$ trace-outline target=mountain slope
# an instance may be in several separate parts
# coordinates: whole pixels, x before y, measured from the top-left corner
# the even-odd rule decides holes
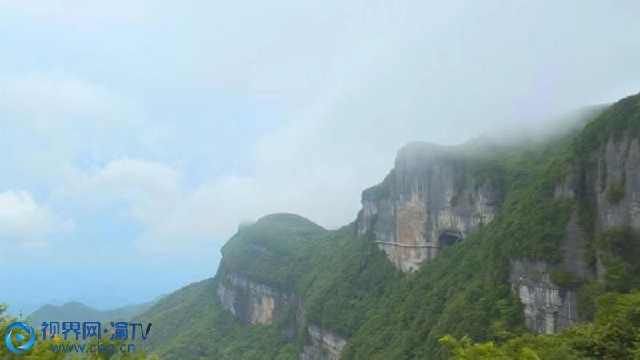
[[[638,200],[640,196],[640,151],[638,143],[640,124],[640,95],[621,100],[594,119],[579,133],[532,148],[526,148],[497,157],[506,191],[504,203],[493,221],[443,253],[393,290],[352,338],[342,358],[370,359],[447,358],[438,340],[448,334],[480,340],[501,341],[511,333],[524,333],[525,327],[538,332],[555,332],[592,317],[596,295],[605,291],[628,291],[637,287],[638,270],[636,254],[640,251],[640,217]]]
[[[165,297],[150,309],[138,317],[144,321],[153,323],[153,333],[146,346],[165,359],[256,359],[271,358],[294,359],[295,350],[284,341],[273,328],[245,326],[235,321],[231,314],[224,310],[215,299],[215,279],[208,279],[185,287]]]
[[[355,223],[331,232],[291,213],[271,215],[243,228],[223,247],[223,258],[215,278],[180,290],[154,306],[144,316],[167,328],[158,332],[154,349],[169,359],[213,358],[262,359],[438,359],[452,356],[440,340],[467,337],[472,340],[502,342],[515,338],[544,344],[546,338],[530,335],[538,333],[557,333],[594,318],[598,297],[611,292],[630,292],[640,286],[637,256],[640,252],[640,95],[624,99],[602,111],[591,112],[583,129],[539,141],[503,146],[442,147],[426,144],[413,144],[401,149],[394,168],[381,184],[363,192],[363,208]]]
[[[267,358],[296,359],[300,350],[306,347],[309,353],[322,353],[324,343],[312,344],[308,330],[325,342],[333,335],[321,330],[329,327],[339,343],[340,336],[348,336],[365,320],[367,311],[382,293],[385,284],[401,275],[386,261],[382,252],[366,239],[356,237],[354,227],[350,226],[334,231],[327,231],[303,218],[286,214],[277,214],[266,217],[251,225],[243,226],[223,249],[225,257],[215,278],[188,286],[164,298],[139,318],[154,323],[154,332],[150,343],[151,349],[166,359],[198,359],[202,358],[239,359],[262,359]],[[285,251],[277,256],[271,256],[276,251]]]

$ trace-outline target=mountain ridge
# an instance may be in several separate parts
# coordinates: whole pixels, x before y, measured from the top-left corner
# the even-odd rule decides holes
[[[185,305],[196,326],[176,341],[164,336],[156,341],[164,342],[159,353],[169,358],[276,359],[330,360],[339,359],[445,359],[453,356],[440,339],[465,337],[474,341],[502,342],[520,334],[534,340],[537,333],[564,333],[581,322],[590,321],[600,306],[596,299],[613,291],[629,292],[636,288],[632,279],[640,271],[619,247],[634,253],[640,246],[635,234],[640,228],[640,145],[640,95],[623,99],[601,112],[591,113],[582,129],[556,137],[478,156],[457,155],[452,158],[420,153],[425,145],[411,145],[404,150],[389,174],[381,184],[363,192],[363,208],[354,222],[338,230],[325,230],[304,222],[260,222],[242,227],[223,248],[223,258],[215,277]],[[158,303],[143,316],[173,318]],[[404,253],[387,249],[388,244],[406,249],[422,249],[431,246],[438,250],[430,254],[419,251]],[[198,350],[194,355],[183,345],[187,338],[198,338]],[[172,295],[177,299],[186,294],[184,289]]]
[[[59,305],[45,304],[27,316],[26,320],[34,326],[39,327],[42,322],[57,321],[98,321],[102,322],[111,321],[127,321],[151,308],[156,300],[149,302],[124,306],[109,310],[99,310],[77,301],[72,301]]]

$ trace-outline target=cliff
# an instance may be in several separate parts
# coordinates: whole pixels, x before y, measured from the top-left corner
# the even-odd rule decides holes
[[[444,248],[461,241],[471,232],[480,226],[491,221],[495,215],[502,198],[500,185],[494,180],[473,177],[470,157],[463,152],[463,148],[446,147],[425,143],[412,143],[401,149],[397,156],[394,168],[381,184],[364,191],[362,195],[362,209],[357,219],[358,235],[363,236],[370,234],[395,266],[403,271],[415,271],[423,262],[431,260]]]
[[[423,298],[437,322],[428,324],[427,346],[437,348],[435,340],[442,329],[454,329],[458,315],[448,301],[464,294],[479,294],[463,300],[460,311],[463,315],[483,301],[494,301],[513,312],[510,319],[494,312],[494,305],[482,310],[490,314],[475,321],[459,318],[468,333],[489,334],[495,320],[513,324],[520,316],[525,327],[537,333],[555,333],[590,317],[584,309],[584,289],[599,281],[606,282],[607,266],[611,261],[602,250],[595,249],[598,236],[616,229],[638,230],[640,150],[636,133],[625,126],[609,131],[599,130],[597,140],[593,139],[594,128],[611,123],[611,113],[620,113],[618,104],[590,122],[584,130],[540,143],[506,147],[467,145],[448,147],[424,143],[411,143],[399,151],[393,168],[383,182],[363,192],[361,209],[353,227],[352,242],[363,241],[380,249],[389,263],[402,272],[419,272],[414,282],[425,281],[426,293]],[[340,281],[356,287],[348,278],[363,271],[374,273],[368,262],[377,255],[371,253],[360,259],[360,267],[345,270],[345,277],[333,277],[329,285],[296,281],[292,287],[273,287],[266,281],[226,271],[225,259],[219,273],[218,297],[221,303],[241,321],[250,324],[271,324],[295,307],[294,324],[286,327],[290,337],[302,336],[304,345],[299,351],[302,359],[337,359],[346,351],[347,358],[362,353],[360,342],[372,320],[364,316],[351,325],[326,319],[349,315],[344,309],[319,307],[318,302],[333,300],[316,294],[315,286],[326,292],[338,290]],[[325,268],[314,268],[311,259],[306,269],[297,268],[298,280],[317,276],[331,270]],[[350,313],[362,314],[383,303],[384,299],[349,308]],[[381,288],[387,289],[400,279],[375,273]],[[371,289],[357,295],[337,292],[332,295],[348,302],[356,296],[372,296]],[[256,262],[271,252],[268,248],[253,246]],[[397,311],[407,314],[419,313],[422,305],[405,306]],[[427,266],[442,254],[448,255],[434,266]],[[337,246],[327,251],[334,255],[341,249]],[[388,309],[379,308],[378,314],[388,313]],[[310,259],[316,256],[307,248]],[[444,293],[449,300],[442,303]]]
[[[217,292],[218,298],[223,308],[227,310],[243,323],[252,325],[259,324],[272,324],[275,318],[284,316],[281,312],[296,304],[297,298],[292,294],[286,293],[270,287],[266,285],[254,282],[239,274],[234,273],[224,274],[221,273],[218,281]]]
[[[199,291],[198,300],[190,302],[208,310],[194,311],[193,318],[211,333],[184,331],[197,339],[218,339],[191,357],[182,352],[178,358],[270,358],[316,360],[355,359],[448,359],[440,341],[445,335],[466,336],[475,341],[500,341],[527,331],[552,334],[593,318],[597,297],[610,292],[627,292],[640,288],[640,107],[640,95],[624,99],[601,112],[590,113],[585,128],[539,141],[505,146],[469,145],[446,147],[423,143],[412,143],[399,150],[393,169],[381,183],[362,192],[362,208],[354,223],[337,230],[328,231],[304,218],[290,214],[269,215],[252,224],[241,227],[222,249],[223,258],[215,278]],[[166,315],[186,302],[170,296],[151,310],[169,324]]]
[[[340,359],[342,351],[346,345],[347,340],[329,331],[313,325],[310,325],[307,330],[310,338],[309,344],[304,347],[299,360],[316,360],[321,359],[332,360],[336,360]]]
[[[589,320],[590,315],[583,308],[580,312],[578,298],[581,288],[597,279],[600,284],[606,284],[607,264],[611,265],[610,254],[598,248],[608,244],[596,240],[609,232],[618,230],[627,231],[631,234],[640,231],[640,148],[637,129],[640,123],[638,115],[638,96],[624,99],[611,107],[586,127],[584,131],[574,140],[572,157],[567,171],[561,180],[555,184],[554,195],[555,199],[569,199],[576,202],[566,229],[566,234],[561,244],[562,258],[560,262],[546,261],[533,262],[525,260],[513,262],[509,280],[524,306],[526,326],[535,332],[554,333],[575,324],[580,320]],[[634,243],[631,248],[640,246]]]
[[[313,265],[310,261],[321,242],[326,241],[327,231],[306,219],[292,214],[274,214],[259,219],[255,224],[243,226],[233,238],[223,247],[223,259],[216,275],[216,294],[220,305],[234,316],[236,320],[246,325],[274,325],[279,329],[281,338],[291,341],[299,338],[304,344],[300,352],[300,358],[307,360],[337,360],[347,340],[330,330],[314,323],[306,314],[304,291],[301,284],[302,274],[310,272]]]

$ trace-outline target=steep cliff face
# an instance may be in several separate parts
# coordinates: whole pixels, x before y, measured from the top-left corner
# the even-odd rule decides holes
[[[362,199],[363,207],[358,217],[358,235],[363,236],[370,234],[395,266],[405,272],[416,270],[424,262],[433,259],[441,249],[462,240],[472,231],[481,225],[490,222],[495,215],[501,199],[501,191],[498,186],[490,181],[474,178],[469,174],[468,163],[459,149],[443,147],[425,143],[413,143],[400,150],[396,159],[395,167],[382,183],[363,192]]]
[[[339,360],[343,350],[347,343],[346,339],[339,336],[332,332],[314,325],[307,326],[307,331],[309,338],[309,342],[304,347],[299,360]]]
[[[592,225],[595,231],[602,231],[614,227],[629,226],[635,229],[640,229],[640,144],[637,136],[626,133],[618,136],[612,135],[596,149],[590,153],[586,154],[582,163],[576,164],[564,180],[556,186],[555,194],[557,198],[579,199],[588,202],[596,216]]]
[[[631,130],[616,134],[611,134],[601,141],[600,145],[588,153],[582,155],[582,161],[574,161],[572,168],[561,182],[556,185],[554,196],[558,199],[573,199],[577,205],[566,228],[566,237],[562,243],[563,258],[560,264],[544,262],[516,261],[512,263],[510,278],[511,285],[525,307],[525,320],[528,328],[539,333],[554,333],[576,323],[580,316],[577,302],[576,285],[596,279],[603,283],[607,269],[597,249],[594,238],[613,229],[629,229],[634,232],[640,230],[640,144],[637,136]],[[576,283],[568,285],[556,284],[550,276],[554,271],[569,277]],[[580,225],[579,206],[584,207],[583,221]]]
[[[589,265],[587,256],[588,236],[580,224],[577,211],[573,211],[566,227],[566,234],[561,244],[562,259],[560,263],[537,260],[521,259],[515,259],[511,262],[509,280],[513,291],[518,297],[523,305],[525,324],[529,330],[539,333],[552,334],[573,325],[579,320],[576,283],[560,284],[553,280],[555,274],[562,274],[576,282],[583,282],[594,277],[593,270]],[[576,194],[564,184],[556,187],[555,199],[575,199]]]
[[[297,299],[293,294],[285,293],[266,285],[254,282],[239,274],[231,273],[227,273],[222,276],[218,283],[217,290],[218,299],[223,307],[234,315],[241,322],[252,325],[256,324],[269,325],[279,316],[285,316],[290,307],[295,305]]]
[[[313,247],[324,241],[327,231],[299,216],[288,214],[276,214],[263,217],[255,223],[241,227],[238,232],[225,246],[221,263],[216,276],[216,292],[218,303],[238,321],[246,325],[275,325],[279,336],[287,341],[292,341],[296,338],[302,339],[304,344],[299,350],[299,358],[306,360],[338,360],[347,340],[331,330],[308,321],[304,301],[304,295],[296,285],[311,267],[309,260],[314,254]]]
[[[305,343],[300,354],[300,360],[338,360],[343,349],[347,343],[346,339],[329,330],[313,324],[306,324],[304,313],[304,307],[299,297],[292,293],[287,293],[263,284],[254,282],[239,274],[228,273],[220,276],[216,290],[219,302],[224,309],[228,311],[239,321],[247,325],[270,325],[278,320],[282,320],[293,314],[297,315],[283,328],[283,335],[289,339],[293,339],[298,331],[302,331]],[[295,308],[299,308],[296,314]]]
[[[468,146],[444,147],[415,142],[399,151],[394,168],[381,184],[362,192],[362,208],[355,223],[330,232],[297,215],[273,214],[241,228],[222,249],[223,259],[215,278],[197,286],[187,287],[161,302],[152,313],[159,324],[160,339],[156,344],[174,343],[161,353],[169,358],[244,358],[299,358],[305,360],[365,359],[448,358],[440,340],[445,335],[468,336],[475,341],[492,341],[524,326],[537,333],[553,333],[589,318],[582,311],[602,293],[634,291],[640,287],[640,95],[623,100],[593,118],[583,130],[538,142],[514,145],[483,152],[470,151]],[[185,309],[195,324],[183,324]],[[181,326],[182,337],[175,336],[175,326]],[[198,340],[199,351],[193,351],[194,339]],[[462,245],[440,250],[460,241]],[[400,271],[408,272],[421,268],[409,276]],[[188,347],[179,342],[189,339]]]
[[[524,307],[525,324],[531,331],[550,334],[574,324],[578,319],[577,315],[576,292],[572,289],[563,288],[551,281],[551,269],[547,263],[522,260],[515,260],[512,264],[510,279],[513,289],[519,298]]]
[[[597,218],[597,230],[606,230],[614,227],[627,226],[640,230],[640,146],[638,138],[625,136],[620,139],[610,138],[604,147],[592,155],[592,161],[597,164],[596,172],[587,172],[586,179],[589,189],[594,195]]]

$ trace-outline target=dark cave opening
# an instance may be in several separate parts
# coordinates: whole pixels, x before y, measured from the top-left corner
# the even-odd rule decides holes
[[[439,244],[441,248],[445,248],[453,245],[463,240],[463,236],[459,232],[453,231],[445,231],[440,234],[439,239]]]

